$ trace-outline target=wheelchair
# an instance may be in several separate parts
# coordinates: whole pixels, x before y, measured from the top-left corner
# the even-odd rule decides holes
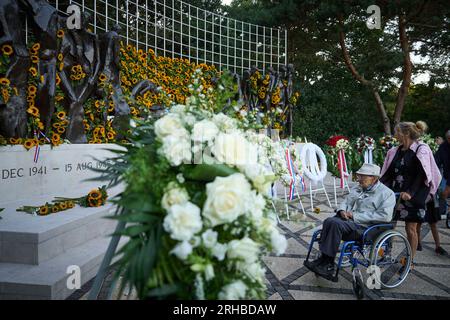
[[[397,287],[404,282],[410,270],[412,261],[410,244],[406,237],[399,232],[394,230],[396,224],[376,224],[366,229],[359,240],[355,241],[346,241],[344,238],[338,254],[336,271],[332,279],[333,282],[338,282],[338,274],[341,269],[347,267],[351,267],[353,292],[359,300],[364,298],[366,288],[359,266],[364,266],[370,275],[367,280],[367,286],[371,289],[380,289],[393,288]],[[320,241],[320,235],[322,230],[318,230],[313,234],[305,262],[308,261],[313,250],[314,243]]]

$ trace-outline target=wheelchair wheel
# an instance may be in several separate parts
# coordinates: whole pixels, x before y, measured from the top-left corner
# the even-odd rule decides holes
[[[410,270],[412,261],[410,245],[406,237],[397,231],[387,230],[378,236],[373,245],[370,255],[370,259],[371,265],[377,267],[374,271],[376,279],[376,284],[375,288],[394,288],[400,285],[406,278]]]
[[[359,300],[364,299],[365,293],[365,289],[363,279],[360,270],[356,268],[354,268],[352,272],[353,279],[352,280],[353,292],[357,298]]]

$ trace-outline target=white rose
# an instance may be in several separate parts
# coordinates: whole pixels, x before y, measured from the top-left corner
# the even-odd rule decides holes
[[[181,120],[180,116],[176,114],[170,113],[155,121],[155,134],[161,139],[168,136],[182,136],[187,135],[187,131],[184,127]]]
[[[287,241],[284,235],[281,235],[277,229],[274,229],[271,234],[271,243],[272,247],[275,252],[275,254],[279,255],[284,253],[287,247]]]
[[[192,131],[192,140],[201,142],[205,142],[210,141],[215,138],[219,131],[217,127],[214,123],[206,119],[199,122],[195,123]]]
[[[242,280],[237,280],[223,287],[220,292],[218,296],[219,300],[236,300],[240,299],[245,298],[245,294],[247,289],[247,287],[244,282],[240,281]]]
[[[244,174],[252,181],[254,187],[260,192],[265,193],[270,187],[272,182],[276,181],[276,178],[272,171],[260,164],[256,163],[254,164],[250,164],[243,167]]]
[[[181,260],[186,260],[190,253],[191,255],[193,248],[191,244],[187,241],[183,241],[175,246],[170,252],[170,253],[175,255],[176,256]]]
[[[220,261],[224,260],[225,256],[226,253],[228,248],[227,245],[219,243],[216,243],[212,249],[212,253],[214,257],[215,257]]]
[[[208,229],[202,234],[202,238],[204,246],[207,248],[212,248],[217,242],[218,233],[217,232],[212,230],[213,229]]]
[[[200,214],[200,208],[189,202],[179,205],[177,204],[170,207],[168,211],[168,214],[165,218],[163,224],[164,228],[170,235],[172,239],[178,240],[182,241],[191,239],[194,234],[201,230],[202,226],[202,222]]]
[[[183,163],[190,163],[192,157],[191,148],[191,144],[190,140],[183,138],[171,135],[163,138],[163,144],[159,152],[161,152],[173,166],[177,166]]]
[[[257,163],[257,154],[256,145],[249,143],[243,135],[237,132],[230,133],[221,133],[216,137],[215,142],[212,148],[212,151],[216,159],[221,162],[232,165],[249,165]]]
[[[265,268],[262,267],[259,263],[255,262],[253,263],[245,266],[244,272],[248,277],[257,282],[263,283],[265,278]]]
[[[235,120],[229,117],[222,113],[220,113],[213,116],[212,120],[217,126],[220,130],[225,131],[232,129],[235,129],[237,126],[237,124]]]
[[[164,193],[161,203],[163,208],[168,211],[170,207],[176,204],[181,204],[185,203],[189,200],[189,196],[187,192],[184,188],[173,188]]]
[[[250,212],[251,215],[254,220],[258,220],[262,218],[264,209],[265,209],[266,205],[266,201],[262,195],[254,191],[252,192],[252,196],[253,204],[252,202],[253,208]]]
[[[206,190],[207,198],[204,205],[203,212],[203,216],[208,219],[212,226],[218,225],[231,222],[248,211],[249,205],[248,201],[250,196],[251,187],[245,176],[239,173],[235,173],[227,177],[216,177],[214,181],[206,185]]]
[[[207,264],[204,271],[205,275],[205,280],[207,281],[212,280],[215,276],[214,269],[212,265],[211,264]]]
[[[242,238],[244,239],[238,240],[233,240],[228,243],[227,257],[233,259],[237,259],[245,262],[248,264],[252,263],[258,259],[258,255],[260,250],[258,243],[247,237]]]

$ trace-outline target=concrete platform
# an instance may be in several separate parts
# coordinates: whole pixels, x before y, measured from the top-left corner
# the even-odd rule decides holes
[[[67,282],[69,275],[67,268],[73,265],[79,266],[81,271],[81,285],[85,284],[95,276],[108,246],[110,240],[108,236],[91,240],[78,247],[73,248],[54,258],[46,261],[38,265],[30,265],[6,263],[0,263],[0,300],[11,299],[30,299],[34,300],[49,299],[65,299],[76,290],[74,289],[68,289]],[[124,244],[127,239],[122,239],[120,245]]]
[[[67,270],[68,266],[75,265],[80,267],[82,285],[94,277],[108,246],[110,239],[109,235],[114,231],[117,221],[104,218],[113,215],[116,206],[108,202],[103,206],[96,208],[84,208],[78,207],[46,216],[35,216],[22,212],[17,212],[15,209],[25,204],[22,200],[15,202],[8,202],[0,223],[0,299],[64,299],[76,290],[67,289],[66,281],[69,274]],[[26,205],[37,205],[50,201],[53,197],[48,196],[29,199]],[[109,190],[110,199],[123,189],[119,186]],[[72,196],[81,196],[89,190],[79,190],[80,194],[73,194]]]

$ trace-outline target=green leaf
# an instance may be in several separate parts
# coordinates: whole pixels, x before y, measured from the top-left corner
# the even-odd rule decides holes
[[[159,218],[147,213],[126,213],[128,214],[123,214],[107,217],[105,218],[109,219],[128,222],[133,223],[147,223],[151,224],[156,222],[160,219]]]
[[[209,182],[214,180],[217,176],[224,177],[228,176],[239,171],[224,164],[198,164],[196,165],[182,165],[180,168],[185,178],[189,180]]]
[[[131,237],[135,237],[147,231],[152,227],[148,225],[137,225],[135,226],[131,226],[126,228],[125,230],[114,233],[111,235],[121,235]]]
[[[147,295],[149,297],[163,297],[176,293],[179,289],[179,285],[175,284],[170,284],[172,285],[164,285],[158,288],[153,289],[148,292]]]

